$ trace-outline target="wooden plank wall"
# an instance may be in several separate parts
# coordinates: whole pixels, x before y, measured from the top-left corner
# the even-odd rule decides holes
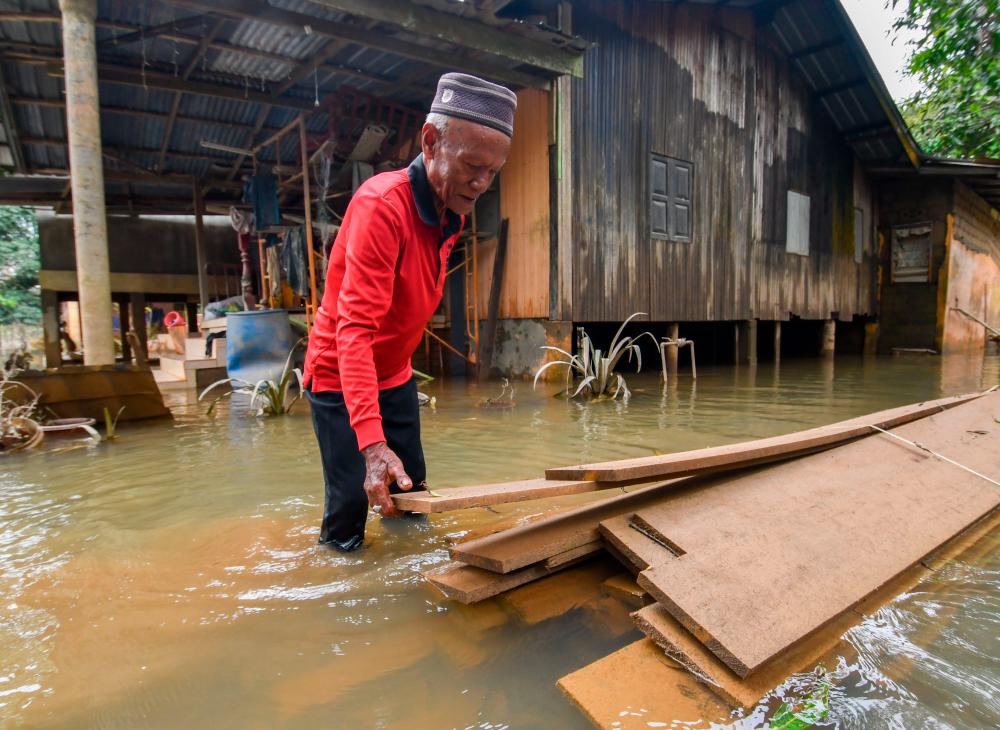
[[[800,78],[747,10],[643,1],[618,4],[584,0],[574,4],[574,31],[597,44],[585,57],[585,76],[573,83],[574,228],[574,320],[615,322],[640,309],[659,321],[787,319],[790,312],[812,320],[874,313],[874,256],[868,253],[860,266],[853,261],[854,209],[860,196],[865,207],[872,210],[870,190],[857,188],[854,158]],[[648,233],[648,162],[651,151],[694,163],[693,234],[691,243],[652,240]],[[785,253],[786,202],[788,189],[811,196],[809,257]]]
[[[500,201],[501,217],[509,218],[508,249],[499,313],[499,318],[547,318],[549,314],[550,217],[549,182],[549,131],[550,113],[548,92],[532,89],[519,91],[512,149],[500,176]],[[479,276],[479,310],[484,316],[487,310],[496,242],[491,241],[483,244],[478,264]]]

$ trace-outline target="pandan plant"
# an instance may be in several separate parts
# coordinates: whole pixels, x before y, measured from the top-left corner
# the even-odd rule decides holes
[[[211,403],[207,412],[210,416],[216,404],[228,395],[237,393],[250,396],[249,410],[258,416],[278,416],[290,413],[295,403],[302,397],[303,391],[301,369],[292,367],[293,357],[296,351],[308,338],[302,338],[291,348],[278,381],[263,379],[255,383],[236,378],[226,378],[211,384],[199,395],[199,402],[212,390],[223,385],[230,384],[231,390],[215,398]],[[289,402],[289,391],[294,382],[298,388]]]
[[[647,336],[658,346],[655,336],[647,331],[632,337],[623,337],[623,331],[629,322],[646,313],[636,312],[624,321],[615,335],[607,352],[595,348],[588,334],[583,332],[579,355],[574,355],[560,348],[552,346],[543,346],[542,349],[557,352],[565,358],[546,363],[535,374],[533,387],[537,385],[540,376],[548,369],[559,366],[566,367],[566,389],[562,392],[570,398],[584,396],[596,399],[617,399],[620,395],[625,401],[630,398],[631,393],[623,376],[614,371],[621,358],[627,354],[630,362],[634,356],[637,362],[637,372],[642,369],[641,352],[638,341]],[[574,375],[582,379],[573,390]]]

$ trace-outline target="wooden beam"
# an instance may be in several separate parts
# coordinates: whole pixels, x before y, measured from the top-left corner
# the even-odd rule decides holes
[[[825,87],[820,88],[815,91],[816,96],[823,97],[839,93],[867,84],[867,79],[864,77],[856,77],[840,83]]]
[[[353,15],[399,26],[410,32],[444,42],[495,55],[505,59],[527,64],[559,74],[583,75],[582,53],[572,51],[544,42],[507,32],[498,28],[454,14],[409,2],[394,0],[312,0],[316,4]]]
[[[311,101],[289,97],[283,97],[250,89],[181,79],[167,73],[147,71],[144,75],[139,69],[129,68],[107,64],[98,64],[100,81],[135,86],[178,91],[212,97],[230,99],[258,104],[269,104],[302,111],[311,111],[314,107]],[[61,64],[48,63],[48,71],[50,75],[60,77],[64,75]]]
[[[487,78],[521,87],[533,87],[547,90],[550,85],[547,79],[463,56],[454,53],[400,40],[387,34],[358,28],[353,26],[275,7],[259,0],[176,0],[177,4],[208,12],[213,12],[240,19],[249,19],[300,30],[307,26],[315,33],[427,63],[435,67],[452,69],[460,68]]]
[[[186,123],[224,127],[228,129],[253,129],[253,124],[179,114],[175,118],[175,123]],[[170,118],[168,113],[102,105],[99,110],[104,113],[142,118],[160,119],[165,121]],[[15,105],[36,106],[46,108],[65,109],[65,101],[57,99],[48,99],[29,97],[13,97],[9,100]],[[265,126],[264,130],[273,130],[278,128],[271,126]]]
[[[111,170],[106,168],[104,172],[105,179],[117,182],[146,183],[160,185],[190,188],[193,176],[176,174],[162,175],[146,172],[125,172],[118,170]],[[68,177],[69,169],[49,167],[28,169],[27,174],[60,177]],[[206,185],[210,184],[215,188],[237,191],[242,190],[241,183],[210,179],[202,183]],[[112,157],[106,148],[104,156],[114,160],[118,156]],[[141,170],[146,170],[140,166],[135,166]]]
[[[154,26],[142,28],[119,36],[113,36],[97,44],[98,51],[111,46],[117,46],[129,44],[164,35],[171,32],[203,24],[208,16],[204,15],[195,15]]]
[[[321,50],[305,61],[300,63],[285,82],[276,90],[276,94],[280,95],[292,88],[311,73],[316,73],[319,65],[336,55],[346,44],[346,42],[335,40],[326,44]],[[256,137],[262,128],[272,109],[272,104],[264,104],[259,111],[254,126],[246,138],[246,145],[253,145]],[[226,179],[233,179],[246,155],[239,155],[233,165]],[[315,111],[316,103],[314,99],[313,108],[309,111]],[[275,134],[281,135],[284,129]]]
[[[187,80],[205,55],[211,42],[220,31],[226,20],[219,17],[207,32],[186,65],[182,73],[182,78]],[[165,127],[159,158],[156,168],[159,172],[163,172],[167,152],[178,113],[183,96],[182,92],[176,91],[174,95],[170,112]],[[192,16],[200,19],[205,16]]]
[[[429,514],[475,507],[480,507],[591,492],[603,488],[597,482],[582,480],[562,480],[533,479],[520,481],[462,487],[442,488],[432,491],[414,491],[391,495],[396,507],[406,511]]]
[[[105,147],[104,149],[124,157],[129,153],[155,156],[159,154],[159,148],[139,148],[135,147],[125,148]],[[227,158],[194,153],[180,152],[170,152],[175,158],[193,161],[226,162]],[[40,138],[22,138],[22,144],[55,147],[66,147],[66,140]]]
[[[796,61],[814,54],[842,45],[846,42],[843,37],[839,36],[838,37],[804,48],[789,54],[789,60]]]
[[[1,67],[0,70],[0,112],[3,116],[3,123],[6,134],[6,140],[17,172],[23,174],[26,168],[26,164],[23,149],[21,145],[17,124],[10,98],[8,94],[8,87]]]

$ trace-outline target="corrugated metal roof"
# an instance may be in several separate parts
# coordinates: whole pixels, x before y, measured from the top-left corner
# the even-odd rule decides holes
[[[441,67],[371,47],[252,18],[204,15],[172,0],[98,0],[98,62],[132,70],[138,79],[157,73],[180,80],[190,64],[190,80],[226,87],[234,99],[183,92],[167,143],[166,164],[161,173],[190,175],[202,179],[227,176],[237,156],[201,147],[202,139],[242,149],[254,145],[294,119],[300,111],[276,104],[268,108],[260,132],[250,137],[266,107],[262,103],[239,98],[240,92],[278,96],[295,73],[297,82],[280,96],[302,101],[306,109],[317,97],[325,100],[350,87],[423,112],[430,100],[434,79]],[[67,169],[62,78],[50,74],[45,62],[62,63],[58,0],[23,0],[0,7],[0,15],[11,12],[35,14],[34,19],[3,19],[0,23],[0,59],[28,172]],[[156,171],[176,93],[152,83],[128,85],[104,80],[100,83],[102,139],[107,150],[128,162],[108,161],[109,170],[136,173],[136,165]],[[448,44],[362,18],[355,18],[305,0],[265,0],[273,7],[336,23],[357,31],[385,33],[388,39],[446,54],[460,70],[463,58],[525,73],[524,65]],[[493,23],[515,34],[570,47],[586,47],[585,42],[542,28],[498,19]],[[178,187],[132,182],[128,184],[134,197],[152,194],[190,202],[190,192]],[[321,106],[306,119],[309,133],[324,136],[329,124],[327,107]],[[283,141],[279,156],[286,165],[298,159],[298,138],[291,134]],[[194,65],[198,42],[219,27],[203,58]],[[310,73],[302,64],[327,49],[335,51]],[[438,10],[467,15],[462,3],[432,3]],[[260,153],[262,162],[275,162],[273,146]],[[538,69],[529,69],[541,83],[552,74]],[[125,186],[109,181],[108,192],[125,192]],[[128,37],[142,26],[150,36]],[[220,200],[236,193],[213,191]],[[10,155],[9,145],[0,145],[0,152]]]

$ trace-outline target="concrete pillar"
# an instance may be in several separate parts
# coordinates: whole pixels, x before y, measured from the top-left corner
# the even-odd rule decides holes
[[[77,273],[83,331],[84,364],[89,365],[113,364],[115,359],[112,326],[112,306],[108,254],[108,244],[100,124],[95,32],[96,0],[60,0],[64,54],[66,114],[70,163]]]
[[[678,347],[675,345],[666,347],[665,352],[665,357],[667,369],[668,379],[672,380],[677,377],[679,354]],[[673,323],[668,323],[666,336],[673,340],[679,339],[679,323]]]
[[[41,289],[41,298],[43,334],[45,361],[47,369],[60,367],[62,363],[61,354],[61,346],[59,330],[59,309],[58,296],[56,292],[48,289]]]
[[[148,344],[147,339],[148,335],[146,326],[145,315],[145,295],[132,293],[129,298],[130,316],[130,320],[132,328],[136,333],[139,346],[141,352],[137,354],[137,362],[148,361]]]
[[[781,357],[781,336],[782,322],[778,320],[774,322],[774,360],[775,364],[780,363]]]
[[[836,321],[832,319],[824,321],[823,326],[821,350],[821,355],[825,357],[833,356],[835,352],[835,347]]]

